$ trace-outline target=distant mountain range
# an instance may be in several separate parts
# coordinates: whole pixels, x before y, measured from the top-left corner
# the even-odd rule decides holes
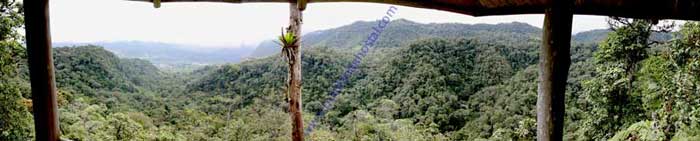
[[[53,47],[66,47],[82,45],[94,45],[101,46],[120,57],[125,58],[135,58],[147,60],[151,62],[160,68],[178,67],[187,66],[199,66],[215,64],[236,63],[245,59],[255,49],[254,46],[246,46],[244,45],[236,47],[220,48],[215,48],[200,46],[186,45],[165,43],[136,41],[118,41],[116,42],[77,43],[69,43],[65,42],[53,43]]]
[[[70,43],[64,42],[54,43],[55,47],[82,45],[90,44],[101,46],[120,57],[129,58],[137,58],[150,61],[160,68],[191,66],[200,66],[213,64],[236,63],[251,58],[262,58],[279,53],[280,49],[274,40],[267,40],[252,46],[243,45],[235,47],[215,48],[199,46],[152,42],[134,41],[101,42],[91,43]],[[542,29],[525,23],[518,22],[495,24],[475,24],[439,23],[423,24],[403,19],[399,19],[391,22],[380,37],[375,46],[379,48],[392,48],[401,46],[412,41],[433,38],[470,38],[485,42],[501,43],[515,41],[536,43],[540,41]],[[347,25],[330,29],[311,32],[304,35],[302,41],[303,47],[324,47],[340,49],[350,49],[359,47],[361,42],[367,38],[377,22],[365,21],[360,21]],[[606,38],[610,31],[606,29],[600,29],[577,33],[571,37],[574,43],[589,43],[596,44]],[[654,36],[661,39],[671,38],[670,34]]]
[[[572,36],[572,41],[582,43],[595,43],[595,44],[599,43],[605,39],[606,39],[608,35],[611,31],[610,29],[594,29],[596,30],[592,30],[578,33]],[[669,40],[673,38],[673,33],[652,33],[651,38],[651,40],[658,41],[664,41]]]

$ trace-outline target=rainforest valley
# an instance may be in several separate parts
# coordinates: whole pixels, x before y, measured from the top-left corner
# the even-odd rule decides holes
[[[482,24],[423,24],[398,18],[387,27],[337,98],[331,110],[327,112],[307,138],[311,140],[534,140],[536,131],[537,67],[541,38],[541,29],[524,23]],[[88,45],[55,47],[53,52],[58,95],[61,138],[72,140],[288,140],[292,131],[284,93],[287,70],[284,61],[279,55],[279,47],[269,41],[263,43],[254,50],[251,58],[238,63],[211,65],[185,71],[163,71],[149,60],[120,57],[100,46]],[[566,95],[565,140],[700,140],[700,23],[688,22],[678,26],[679,30],[659,31],[659,25],[652,21],[624,19],[610,30],[594,30],[572,35],[571,64]],[[352,60],[374,23],[360,21],[349,25],[305,34],[302,49],[304,123],[308,124],[330,96],[332,86]],[[0,140],[32,140],[34,127],[29,79],[23,36],[17,30],[23,21],[11,16],[3,16],[0,43]]]

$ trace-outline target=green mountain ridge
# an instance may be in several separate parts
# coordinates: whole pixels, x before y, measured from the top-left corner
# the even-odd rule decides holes
[[[140,87],[148,87],[154,84],[161,73],[158,69],[148,61],[139,59],[120,59],[113,53],[106,50],[102,47],[94,46],[81,46],[77,47],[72,47],[56,48],[54,52],[55,56],[56,80],[59,88],[74,87],[82,93],[93,94],[92,90],[111,90],[127,92],[137,92]]]
[[[398,19],[393,21],[385,29],[375,45],[376,48],[393,48],[405,45],[408,42],[424,39],[437,38],[473,38],[485,42],[500,42],[514,40],[519,40],[523,41],[536,40],[539,38],[539,28],[523,23],[513,22],[515,23],[491,24],[459,24],[455,23],[427,24],[423,24],[403,19]],[[359,46],[362,41],[366,39],[372,31],[371,27],[376,26],[376,22],[364,21],[359,21],[351,24],[331,29],[312,32],[304,34],[302,44],[307,47],[353,48]],[[277,53],[277,47],[272,40],[262,42],[250,56],[259,58],[269,56]]]

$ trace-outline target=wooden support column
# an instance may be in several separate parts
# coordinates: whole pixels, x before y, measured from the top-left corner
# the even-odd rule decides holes
[[[543,44],[540,55],[539,64],[539,77],[537,107],[537,141],[561,141],[563,137],[563,133],[565,110],[565,91],[567,83],[568,71],[571,63],[570,54],[570,46],[572,22],[573,15],[572,11],[573,5],[573,0],[552,0],[552,5],[545,9],[545,15],[543,37]]]
[[[301,92],[301,81],[302,77],[301,58],[301,50],[300,52],[301,40],[302,11],[306,4],[305,0],[296,1],[298,0],[290,0],[290,24],[287,31],[293,33],[294,35],[299,41],[295,42],[290,48],[293,55],[289,60],[289,71],[288,94],[290,94],[289,106],[290,110],[290,115],[292,122],[292,141],[303,141],[304,134],[303,131],[302,105]]]
[[[52,54],[51,38],[49,24],[49,0],[24,0],[25,16],[26,40],[29,67],[32,98],[35,128],[36,141],[58,141],[60,135],[59,130],[56,95],[56,91],[54,73],[54,68]]]

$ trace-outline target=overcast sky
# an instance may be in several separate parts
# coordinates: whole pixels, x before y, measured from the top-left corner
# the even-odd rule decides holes
[[[256,44],[262,40],[273,38],[280,33],[280,28],[288,25],[288,4],[240,4],[218,3],[171,3],[163,4],[161,8],[155,9],[151,3],[133,2],[122,0],[52,0],[50,4],[52,38],[54,42],[91,42],[136,40],[212,46],[237,46],[243,44]],[[322,4],[310,4],[304,12],[302,29],[304,33],[317,30],[327,29],[349,24],[357,20],[368,21],[378,20],[391,5],[362,3],[324,3]],[[543,22],[543,15],[523,15],[501,16],[475,17],[441,11],[398,6],[396,18],[402,18],[422,23],[464,23],[468,24],[481,23],[506,23],[515,21],[527,23],[534,26],[541,27]],[[573,33],[595,29],[606,28],[605,17],[597,16],[574,16]]]

